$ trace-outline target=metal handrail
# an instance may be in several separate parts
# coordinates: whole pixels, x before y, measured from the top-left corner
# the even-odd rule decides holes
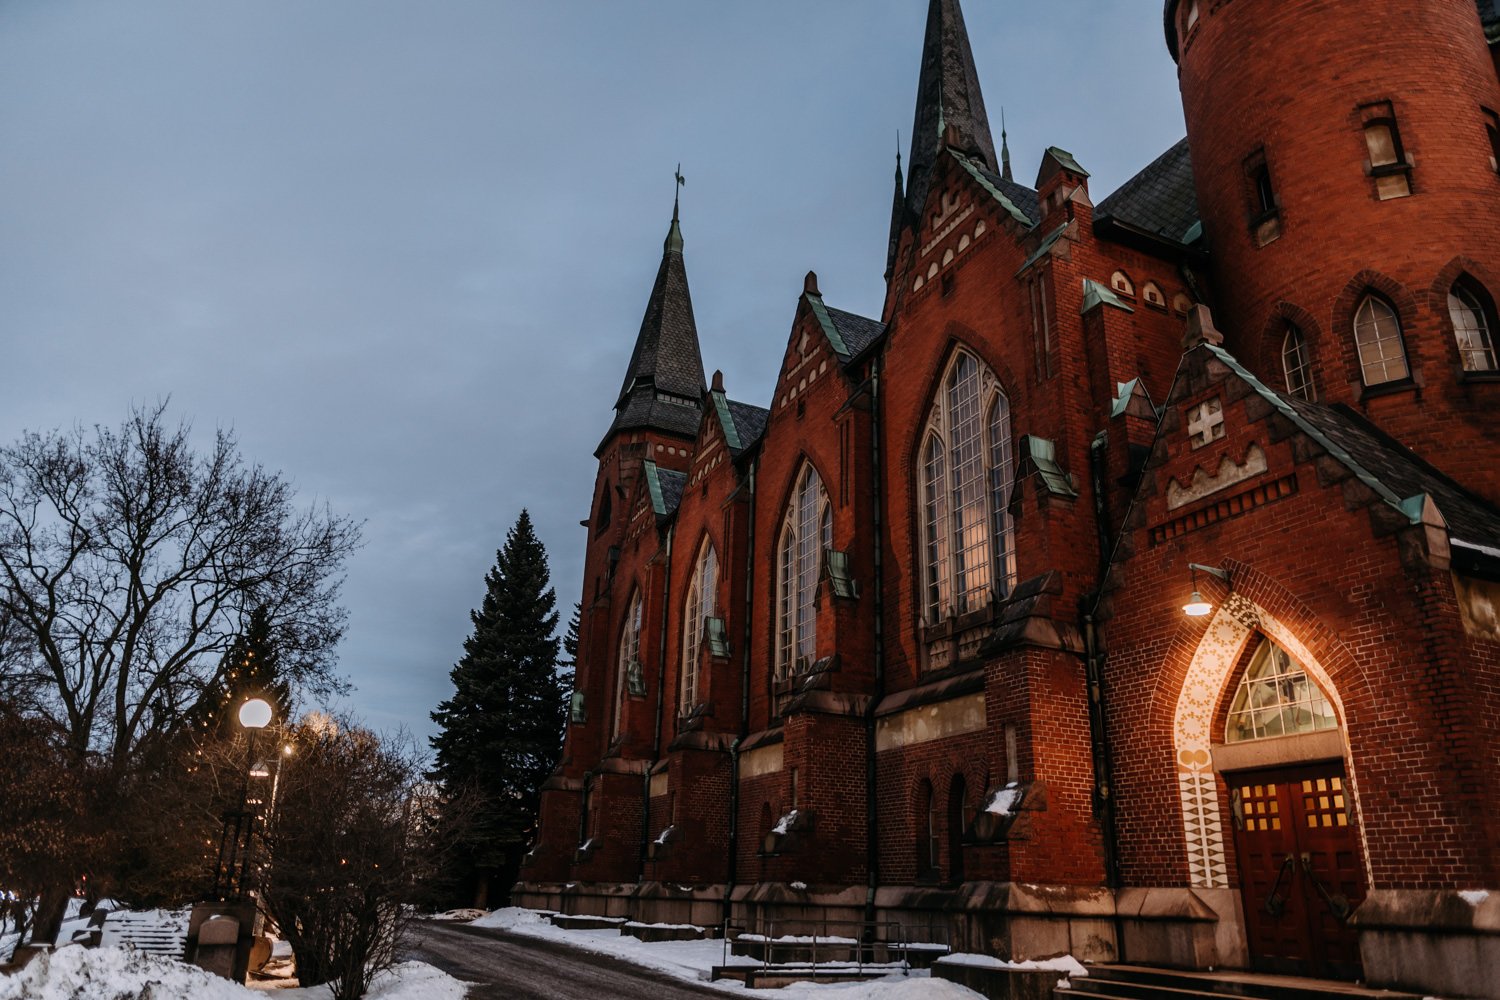
[[[832,920],[824,918],[797,918],[761,921],[761,933],[756,934],[762,944],[760,969],[766,972],[777,966],[788,965],[810,968],[812,981],[816,982],[820,968],[834,963],[844,968],[852,965],[857,974],[863,975],[866,965],[891,966],[891,961],[877,962],[878,955],[898,955],[902,974],[909,975],[911,969],[910,954],[913,945],[928,943],[949,946],[947,926],[929,924],[924,929],[924,940],[916,940],[909,935],[914,928],[900,921]],[[784,948],[806,946],[810,952],[810,961],[791,963],[773,961],[779,942]],[[738,930],[735,941],[749,933],[747,926],[733,924],[726,918],[723,927],[723,964],[727,967],[732,931]],[[852,959],[832,956],[852,954]],[[853,933],[832,933],[836,929]]]

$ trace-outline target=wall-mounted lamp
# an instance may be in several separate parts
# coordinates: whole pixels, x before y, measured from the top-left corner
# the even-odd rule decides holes
[[[1213,605],[1202,597],[1198,590],[1196,580],[1196,573],[1200,571],[1217,578],[1229,586],[1230,580],[1228,572],[1220,568],[1194,563],[1189,563],[1189,568],[1192,573],[1193,587],[1190,601],[1182,607],[1183,612],[1190,617],[1201,617],[1209,615],[1213,609]]]

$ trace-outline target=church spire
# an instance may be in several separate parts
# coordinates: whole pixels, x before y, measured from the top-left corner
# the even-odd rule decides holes
[[[663,254],[616,406],[615,418],[605,438],[605,442],[618,431],[630,429],[658,430],[689,437],[696,435],[701,412],[701,401],[706,389],[701,353],[686,275],[680,219],[680,202],[674,193],[673,215],[663,247]],[[679,168],[675,176],[679,190],[685,182]]]
[[[1014,181],[1013,177],[1008,142],[1005,125],[1004,110],[1002,105],[1002,132],[1001,157],[1001,170],[1003,178],[1008,181]]]
[[[959,0],[930,0],[922,58],[908,172],[907,211],[918,212],[926,196],[931,170],[942,147],[944,130],[952,130],[957,136],[955,144],[993,172],[997,170],[996,155]]]
[[[898,132],[893,202],[889,237],[887,265],[885,275],[887,282],[891,278],[899,245],[901,233],[905,222],[905,191],[899,147],[899,134]]]

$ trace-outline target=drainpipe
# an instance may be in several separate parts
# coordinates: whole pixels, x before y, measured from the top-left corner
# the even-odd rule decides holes
[[[755,484],[758,459],[753,458],[748,465],[746,487],[749,492],[747,540],[747,558],[745,562],[744,626],[742,632],[742,661],[741,706],[738,735],[730,747],[731,761],[727,878],[723,907],[724,920],[727,925],[732,915],[732,894],[738,878],[738,830],[740,746],[748,733],[748,713],[751,661],[750,641],[752,636],[755,551]]]
[[[650,837],[649,807],[651,771],[660,758],[665,692],[667,641],[667,632],[672,589],[671,584],[671,561],[676,522],[667,529],[664,548],[664,571],[665,575],[659,644],[658,694],[656,701],[652,756],[643,776],[641,838],[640,853],[643,875]]]
[[[876,918],[875,901],[879,878],[876,730],[875,710],[884,696],[884,669],[882,559],[883,516],[880,377],[881,359],[878,354],[872,361],[872,373],[868,385],[872,403],[871,490],[872,503],[873,577],[871,584],[873,607],[874,694],[866,714],[866,762],[867,868],[868,872],[865,920],[872,923]]]

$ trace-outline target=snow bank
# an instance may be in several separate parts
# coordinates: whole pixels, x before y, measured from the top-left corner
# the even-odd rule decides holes
[[[40,955],[16,975],[0,978],[0,1000],[74,1000],[78,998],[100,998],[104,1000],[130,1000],[148,996],[155,1000],[251,1000],[258,995],[236,984],[175,960],[118,947],[87,948],[67,945],[53,953]]]
[[[1457,892],[1459,896],[1472,907],[1477,907],[1486,901],[1489,896],[1489,892],[1485,890],[1465,890]]]
[[[956,953],[936,960],[941,964],[956,965],[1001,969],[1058,971],[1073,976],[1083,977],[1089,975],[1086,967],[1070,954],[1044,960],[1004,961],[990,956],[968,953]]]
[[[1004,816],[1010,816],[1013,809],[1022,797],[1022,790],[1017,787],[1017,783],[1011,782],[1004,787],[996,791],[984,809],[992,815]]]
[[[506,907],[489,913],[472,921],[471,926],[485,928],[494,928],[510,930],[525,926],[543,925],[550,928],[552,926],[547,918],[547,912],[526,909],[518,907]]]
[[[40,955],[18,974],[0,978],[0,1000],[263,1000],[265,992],[249,989],[182,962],[125,948],[66,946],[53,953]],[[376,976],[365,1000],[463,1000],[468,986],[426,963],[406,961]],[[275,991],[278,1000],[328,1000],[328,987],[319,986]]]

